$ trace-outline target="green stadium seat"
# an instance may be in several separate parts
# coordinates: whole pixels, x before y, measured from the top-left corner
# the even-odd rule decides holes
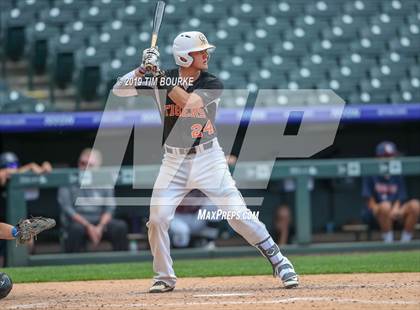
[[[397,65],[400,66],[407,68],[413,65],[415,65],[416,62],[415,57],[408,57],[404,55],[400,55],[399,53],[393,52],[392,52],[382,55],[381,56],[380,61],[380,65],[384,65],[393,66]]]
[[[387,41],[391,36],[391,38],[397,35],[397,31],[396,27],[384,27],[381,25],[376,24],[362,29],[361,28],[360,35],[362,38],[366,38],[372,41]]]
[[[356,53],[372,57],[381,53],[385,50],[386,50],[386,45],[385,41],[373,41],[369,39],[365,38],[362,38],[358,40],[351,43],[350,48],[353,53]]]
[[[51,57],[49,57],[49,70],[50,84],[51,90],[53,93],[55,85],[62,89],[66,88],[68,84],[72,82],[73,78],[74,64],[74,54],[78,49],[82,47],[84,43],[82,38],[78,36],[73,36],[68,34],[64,34],[56,37],[49,41],[49,50],[51,53]]]
[[[90,41],[90,45],[96,49],[97,50],[109,52],[110,51],[114,51],[120,47],[125,45],[125,40],[124,36],[116,34],[112,35],[110,34],[112,33],[104,32],[99,34],[95,34],[88,40]]]
[[[338,66],[340,67],[335,67],[329,70],[329,75],[331,79],[340,80],[342,80],[347,79],[351,84],[351,81],[357,81],[359,80],[367,77],[367,73],[366,69],[364,70],[359,70],[361,69],[357,67],[345,66]]]
[[[317,78],[321,78],[319,76],[315,78],[312,76],[312,72],[309,69],[305,68],[300,68],[294,70],[290,72],[289,79],[288,88],[293,89],[312,89],[316,87]],[[322,78],[325,78],[323,75]]]
[[[323,56],[318,54],[311,54],[313,55],[308,55],[303,58],[302,61],[302,66],[307,68],[312,72],[326,72],[331,68],[333,68],[337,66],[337,62],[334,58],[328,57]]]
[[[323,40],[327,40],[331,42],[347,42],[352,40],[357,37],[358,32],[358,28],[356,27],[350,27],[334,26],[331,28],[329,28],[322,30],[322,38]]]
[[[126,24],[120,20],[113,20],[108,23],[105,24],[101,26],[102,33],[108,33],[113,37],[120,36],[126,38],[128,42],[129,36],[130,34],[134,33],[138,33],[138,30],[136,26],[132,24]]]
[[[357,90],[357,82],[349,80],[345,78],[340,78],[342,79],[332,79],[324,80],[319,83],[315,86],[319,89],[329,89],[333,90],[336,94],[343,98],[348,98],[351,94],[356,92]]]
[[[92,6],[96,6],[102,9],[112,10],[116,10],[122,7],[125,7],[126,5],[126,1],[122,0],[93,0],[92,5]]]
[[[127,73],[133,70],[135,67],[128,62],[125,61],[128,59],[120,58],[116,58],[101,64],[100,70],[101,76],[100,81],[101,79],[101,83],[98,89],[98,94],[101,94],[104,98],[106,100],[108,96],[111,89],[116,82],[118,77],[121,77]]]
[[[370,74],[371,78],[392,78],[398,80],[406,76],[407,74],[407,67],[402,66],[399,64],[390,64],[386,65],[382,65],[378,67],[371,68],[370,70]]]
[[[302,57],[306,54],[308,50],[306,42],[298,41],[299,42],[285,40],[281,42],[275,43],[273,47],[272,46],[273,53],[281,56],[292,57]]]
[[[54,26],[50,26],[43,22],[38,22],[27,29],[28,50],[29,62],[29,70],[30,74],[34,73],[37,74],[41,74],[45,73],[46,68],[46,64],[48,57],[48,40],[53,37],[59,35],[60,29]]]
[[[132,3],[124,7],[122,7],[116,11],[116,18],[126,23],[131,23],[138,26],[144,24],[148,23],[144,17],[153,15],[153,10],[154,4],[150,2],[150,3],[139,2],[137,1],[134,3]]]
[[[417,90],[417,92],[407,91],[400,92],[400,91],[393,92],[391,95],[391,102],[394,103],[398,104],[401,103],[420,103],[420,90]]]
[[[77,13],[89,6],[90,2],[90,1],[70,0],[55,0],[53,6],[58,8],[63,11],[68,11],[73,13]]]
[[[141,61],[141,54],[137,46],[124,46],[117,50],[115,54],[115,59],[117,59],[121,60],[124,65],[127,64],[129,65],[133,68],[138,67]]]
[[[327,56],[332,57],[337,57],[347,52],[348,50],[348,43],[344,42],[335,42],[327,40],[324,40],[320,41],[314,42],[311,48],[312,53],[327,57]]]
[[[374,78],[370,79],[365,79],[360,82],[360,88],[362,92],[365,92],[371,94],[380,92],[381,93],[389,95],[392,91],[396,90],[397,82],[395,79],[389,78],[383,78],[381,79],[377,78]]]
[[[193,14],[193,10],[195,6],[196,2],[192,1],[178,1],[174,2],[171,2],[166,5],[165,12],[165,23],[173,24],[177,24],[189,19],[194,16]]]
[[[216,26],[212,23],[199,20],[201,19],[195,18],[190,18],[192,19],[182,21],[179,25],[178,29],[178,33],[186,31],[199,31],[207,35],[216,31]]]
[[[91,6],[80,12],[79,17],[80,20],[85,23],[88,24],[98,27],[102,24],[110,20],[114,19],[113,14],[112,16],[113,11],[109,9],[105,9],[95,6]]]
[[[268,30],[261,28],[257,28],[251,32],[246,36],[246,40],[255,44],[259,46],[267,47],[271,45],[275,42],[280,40],[282,35],[280,31],[274,32],[275,31],[269,32]]]
[[[369,16],[378,12],[380,8],[378,4],[378,2],[370,0],[352,0],[350,1],[345,3],[344,8],[344,12],[345,12],[350,15],[355,16]]]
[[[416,65],[418,66],[413,66],[409,68],[409,73],[412,78],[420,78],[420,65]]]
[[[74,22],[66,25],[64,29],[64,34],[67,34],[72,37],[78,38],[86,42],[88,38],[93,35],[97,33],[97,31],[96,27],[92,26],[93,25],[86,24],[81,21],[76,21]]]
[[[42,11],[40,16],[40,20],[49,25],[51,25],[59,27],[63,27],[67,24],[71,22],[75,19],[75,16],[73,12],[64,10],[57,7],[53,7],[53,8],[46,9]]]
[[[396,34],[397,31],[399,26],[400,25],[404,24],[404,18],[400,16],[393,16],[383,13],[382,14],[371,16],[370,21],[371,25],[376,25],[380,26],[382,34],[383,33],[388,33],[392,35]]]
[[[358,104],[362,103],[366,104],[373,103],[384,103],[388,102],[388,95],[381,92],[370,93],[366,92],[362,92],[360,93],[354,93],[349,96],[349,103],[353,103]]]
[[[377,65],[376,59],[374,58],[368,57],[368,56],[356,53],[351,53],[353,54],[344,54],[340,57],[339,62],[341,66],[347,66],[351,68],[353,68],[357,70],[366,70],[370,67]]]
[[[239,75],[233,76],[230,72],[223,70],[218,74],[218,76],[221,80],[224,86],[224,89],[246,89],[247,84],[247,80],[245,75]]]
[[[274,16],[268,15],[270,16],[265,16],[259,19],[256,24],[257,28],[266,29],[270,34],[271,32],[280,34],[284,33],[288,29],[292,28],[291,23],[288,19],[282,19]]]
[[[398,92],[400,95],[405,93],[409,93],[410,95],[406,94],[405,96],[404,94],[405,100],[409,100],[411,96],[412,100],[418,102],[416,103],[420,103],[420,77],[414,77],[409,79],[404,79],[399,83],[399,87],[400,89]]]
[[[205,3],[194,8],[194,12],[193,16],[203,21],[208,22],[216,23],[220,20],[225,19],[227,15],[227,8],[224,4],[218,5],[210,1]]]
[[[406,37],[410,39],[411,40],[415,40],[419,38],[420,34],[420,23],[419,25],[415,24],[411,24],[407,25],[404,25],[399,28],[399,33],[401,37]]]
[[[207,37],[209,41],[217,46],[223,45],[226,46],[232,46],[239,43],[243,41],[244,38],[242,29],[238,28],[228,28],[224,29],[222,28],[218,28],[220,29],[214,32],[210,32],[207,36]]]
[[[259,16],[264,16],[265,12],[264,7],[259,4],[255,4],[257,3],[251,1],[247,2],[244,2],[240,4],[233,6],[232,11],[233,16],[237,17],[240,21],[254,22]]]
[[[263,46],[260,46],[252,42],[244,42],[235,46],[234,51],[234,55],[240,56],[244,58],[247,64],[249,60],[256,59],[262,59],[267,53],[268,52],[267,47]]]
[[[19,9],[24,12],[32,12],[36,14],[40,12],[40,11],[49,7],[49,0],[18,0],[16,6]]]
[[[100,84],[100,80],[101,76],[100,69],[101,64],[112,59],[109,51],[98,49],[92,46],[90,46],[76,52],[75,61],[76,74],[75,77],[77,88],[77,101],[83,100],[90,101],[97,99],[98,95],[98,88]]]
[[[278,55],[274,54],[266,58],[265,56],[263,60],[262,61],[262,67],[268,69],[272,69],[278,71],[282,71],[286,72],[291,71],[299,67],[298,59],[294,57],[285,57]]]
[[[418,55],[420,48],[420,40],[413,40],[407,37],[399,37],[401,38],[396,38],[390,41],[390,50],[401,54],[414,56]]]
[[[308,4],[305,8],[305,13],[313,16],[317,18],[323,18],[328,19],[335,16],[340,13],[341,7],[341,3],[338,1],[318,0],[320,1],[313,2]]]
[[[323,29],[328,28],[328,23],[324,20],[322,20],[318,19],[311,15],[303,15],[305,16],[301,16],[297,17],[294,21],[295,25],[295,28],[300,28],[304,30],[306,34],[309,38],[318,38],[321,33]]]
[[[221,65],[222,70],[227,71],[232,75],[243,75],[251,71],[257,70],[258,67],[257,62],[255,58],[248,58],[242,57],[236,54],[233,56],[223,58],[223,62],[222,60]]]
[[[3,46],[2,47],[6,58],[15,61],[21,60],[24,54],[26,41],[25,36],[25,30],[27,26],[35,21],[34,12],[28,11],[23,11],[16,8],[2,15]]]
[[[420,7],[417,13],[414,13],[407,17],[409,25],[410,24],[413,24],[420,25]]]
[[[405,16],[410,13],[416,11],[416,3],[414,2],[409,1],[405,0],[394,0],[390,1],[383,1],[383,3],[381,3],[382,11],[384,13],[391,15]]]
[[[268,11],[272,15],[282,20],[286,20],[303,14],[304,9],[304,5],[303,4],[293,0],[281,0],[281,1],[274,3],[271,4]]]
[[[0,109],[1,113],[41,113],[46,111],[50,109],[50,105],[48,103],[40,102],[32,98],[25,96],[21,93],[15,90],[11,90],[5,92],[4,96],[0,96]]]

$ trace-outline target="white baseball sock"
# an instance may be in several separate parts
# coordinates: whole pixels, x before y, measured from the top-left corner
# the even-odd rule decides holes
[[[392,230],[387,232],[382,233],[382,237],[384,242],[387,243],[392,243],[394,240],[394,235]]]
[[[410,242],[412,240],[413,234],[409,232],[408,232],[405,230],[403,230],[401,236],[401,240],[399,241],[404,242]]]
[[[278,246],[271,237],[269,237],[264,240],[260,242],[255,245],[265,257],[269,260],[273,267],[279,264],[284,258]]]

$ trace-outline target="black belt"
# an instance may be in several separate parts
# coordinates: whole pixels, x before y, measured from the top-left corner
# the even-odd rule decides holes
[[[213,141],[209,141],[201,145],[196,146],[197,147],[187,148],[178,148],[166,146],[165,147],[166,152],[173,154],[190,155],[197,154],[200,148],[200,146],[202,146],[203,150],[207,150],[213,147]]]

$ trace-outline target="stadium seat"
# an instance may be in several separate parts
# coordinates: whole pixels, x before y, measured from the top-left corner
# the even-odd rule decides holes
[[[255,60],[262,59],[264,56],[268,51],[266,46],[260,46],[254,43],[249,41],[245,41],[245,42],[239,44],[235,46],[234,51],[234,55],[240,56],[244,58],[246,63],[247,65],[249,60]]]
[[[260,89],[278,89],[285,88],[286,82],[286,77],[283,72],[275,71],[271,69],[264,68],[262,69],[258,69],[249,74],[249,83],[256,85]]]
[[[247,34],[246,39],[247,41],[266,48],[273,44],[273,42],[275,42],[281,40],[281,31],[273,31],[269,32],[268,30],[261,28],[257,28]]]
[[[100,68],[101,64],[111,59],[111,55],[109,51],[102,49],[95,48],[94,46],[89,46],[76,52],[75,61],[75,78],[77,90],[77,101],[83,100],[90,101],[97,99],[98,91],[98,87],[100,84],[100,77],[101,79]]]
[[[308,4],[305,8],[305,10],[306,14],[311,15],[317,18],[328,19],[336,15],[340,12],[341,8],[341,4],[339,1],[323,0],[319,0],[317,1],[308,3]]]
[[[304,9],[304,5],[303,4],[296,1],[290,0],[281,0],[281,1],[273,3],[270,6],[268,12],[272,15],[276,17],[280,20],[286,20],[303,14]]]
[[[189,19],[194,16],[193,13],[193,9],[195,6],[195,2],[189,1],[176,1],[178,2],[168,3],[165,9],[165,23],[174,24],[178,24],[183,21]],[[187,16],[190,18],[185,18]],[[153,7],[154,9],[154,5],[153,3]]]
[[[290,71],[288,87],[291,89],[312,89],[316,87],[316,83],[317,79],[325,78],[325,76],[318,74],[316,74],[318,75],[313,77],[313,73],[307,68],[303,67]]]
[[[306,42],[298,41],[300,42],[294,42],[286,40],[281,42],[275,43],[275,44],[272,48],[273,53],[281,56],[292,57],[302,57],[306,54],[308,49],[307,46]]]
[[[416,62],[415,57],[408,57],[395,52],[391,52],[380,56],[380,65],[384,65],[393,66],[397,65],[400,66],[407,68],[413,65],[415,65]]]
[[[147,3],[135,1],[137,2],[132,3],[124,7],[117,9],[116,18],[126,23],[130,23],[138,26],[144,24],[150,24],[143,18],[146,16],[152,16],[153,12],[153,3]]]
[[[122,64],[121,66],[129,65],[133,68],[137,67],[140,63],[141,59],[141,54],[136,46],[124,46],[117,50],[115,54],[115,59],[113,60],[117,59],[121,60]]]
[[[299,28],[303,29],[310,39],[311,38],[317,38],[321,34],[322,30],[328,27],[328,23],[324,20],[322,20],[318,19],[311,15],[303,15],[305,16],[301,16],[297,17],[294,21],[295,25],[295,28]]]
[[[246,58],[235,54],[234,56],[226,57],[225,57],[221,63],[221,68],[229,73],[234,76],[237,75],[244,75],[250,72],[251,71],[255,72],[256,71],[258,67],[256,59],[252,58]]]
[[[179,25],[178,29],[178,33],[186,31],[199,31],[207,35],[211,33],[215,32],[216,28],[214,24],[209,22],[201,21],[200,19],[196,18],[192,18],[187,20],[183,20]]]
[[[413,66],[409,68],[409,71],[410,77],[415,78],[420,78],[420,65],[416,65],[418,66]]]
[[[76,21],[74,22],[66,25],[64,29],[64,34],[68,34],[70,37],[74,37],[86,42],[87,43],[89,37],[97,33],[97,31],[96,27],[92,26],[93,25],[86,24],[81,21]]]
[[[394,103],[398,104],[403,103],[420,103],[420,94],[419,96],[420,90],[415,91],[417,92],[407,91],[401,91],[403,92],[397,91],[392,93],[391,96],[391,102]]]
[[[95,34],[89,39],[90,45],[98,50],[103,51],[109,52],[114,51],[120,47],[125,45],[125,39],[123,35],[114,33],[114,35],[110,35],[112,34],[108,32],[103,32],[99,34]]]
[[[404,79],[399,82],[399,89],[398,93],[400,94],[407,93],[411,94],[412,100],[414,100],[418,102],[416,103],[420,103],[420,77],[412,77],[414,78]],[[405,95],[406,99],[407,101],[410,96],[411,95]]]
[[[92,6],[80,12],[79,17],[80,20],[85,23],[88,24],[98,27],[102,24],[108,21],[113,19],[112,13],[113,11],[109,9],[104,9],[96,6]]]
[[[328,57],[324,57],[318,54],[311,54],[313,55],[308,55],[303,58],[302,61],[302,66],[308,68],[311,72],[315,73],[316,72],[322,72],[324,73],[328,71],[328,70],[337,66],[337,62],[334,58]]]
[[[108,96],[111,89],[116,82],[118,77],[121,77],[135,68],[135,67],[131,65],[130,61],[126,58],[118,58],[113,59],[102,64],[101,65],[100,72],[101,76],[100,80],[101,82],[98,89],[98,94],[101,94],[104,98],[106,100]]]
[[[374,78],[370,79],[365,79],[360,82],[360,86],[361,92],[365,92],[370,94],[371,96],[375,95],[377,97],[378,93],[380,93],[386,95],[395,90],[396,90],[397,81],[395,79],[389,78]],[[382,103],[386,102],[386,100],[382,102]]]
[[[262,60],[262,67],[268,69],[272,69],[278,71],[283,71],[286,73],[295,69],[299,67],[298,58],[292,57],[284,57],[279,55],[273,54],[272,56],[266,57]]]
[[[373,41],[369,39],[365,38],[361,38],[351,43],[350,48],[353,53],[356,53],[370,57],[373,57],[383,52],[386,48],[386,42],[384,41]]]
[[[84,42],[82,38],[78,36],[73,36],[68,34],[64,34],[56,37],[49,41],[49,52],[51,53],[51,57],[48,58],[49,73],[51,90],[53,93],[55,85],[61,88],[65,88],[73,80],[74,60],[74,54],[78,49],[82,47]]]
[[[58,27],[53,26],[49,26],[43,22],[38,22],[31,27],[28,27],[27,31],[28,60],[28,64],[29,88],[32,89],[32,80],[33,74],[44,74],[46,70],[46,65],[48,57],[48,40],[52,37],[57,36],[60,32]]]
[[[392,16],[392,15],[405,16],[412,12],[416,11],[416,3],[414,2],[409,1],[405,0],[393,0],[391,1],[382,1],[381,6],[382,12]]]
[[[26,13],[27,12],[32,12],[37,15],[40,11],[49,7],[49,0],[18,0],[16,6],[17,8]]]
[[[420,25],[416,24],[412,23],[414,24],[405,25],[401,26],[398,31],[401,37],[406,37],[410,39],[411,40],[417,40],[420,34]]]
[[[376,67],[371,68],[370,70],[370,74],[371,78],[380,78],[378,79],[386,78],[390,78],[398,80],[406,76],[407,74],[407,69],[406,67],[401,65],[402,64],[386,64],[388,65],[383,65]]]
[[[407,37],[401,37],[399,38],[394,38],[390,43],[390,49],[391,51],[406,55],[414,56],[418,55],[418,53],[420,49],[420,40],[413,40]]]
[[[356,70],[365,71],[370,67],[377,65],[375,58],[368,57],[368,56],[355,53],[351,53],[353,54],[344,54],[340,57],[339,62],[341,66],[347,66],[351,68]]]
[[[51,25],[63,28],[64,26],[65,25],[73,21],[75,17],[74,13],[71,11],[66,11],[57,7],[53,7],[55,8],[50,8],[46,9],[41,12],[41,15],[39,20],[49,25]]]
[[[291,23],[288,19],[282,19],[274,16],[268,15],[270,16],[265,16],[258,19],[256,26],[259,28],[264,29],[270,33],[275,33],[282,34],[289,29],[292,28]]]
[[[116,19],[104,24],[103,24],[101,28],[102,32],[109,33],[112,37],[119,36],[126,38],[128,42],[129,35],[133,33],[138,33],[138,30],[136,26],[132,24],[125,24],[123,21]]]
[[[67,12],[77,13],[86,8],[90,3],[90,1],[70,0],[55,0],[53,6],[58,8],[63,11],[69,11]]]
[[[345,99],[343,100],[348,100],[350,94],[358,92],[357,91],[357,82],[349,80],[345,78],[338,79],[329,78],[331,79],[324,80],[318,83],[317,83],[316,87],[319,89],[330,89],[334,91],[337,95],[343,98]]]
[[[251,1],[247,2],[245,2],[238,4],[234,5],[231,11],[233,15],[241,21],[253,22],[260,16],[264,16],[265,14],[264,7],[261,5]]]
[[[312,53],[322,55],[320,56],[329,57],[337,57],[347,52],[348,50],[348,44],[345,42],[340,42],[327,40],[324,40],[320,41],[314,42],[311,48]]]
[[[377,1],[367,0],[353,0],[346,2],[344,6],[344,12],[350,14],[348,15],[357,16],[369,16],[378,12],[380,8]]]
[[[365,104],[374,103],[385,103],[388,101],[388,97],[386,93],[381,92],[371,93],[366,92],[362,92],[360,93],[354,93],[349,96],[349,103],[361,104],[361,103]]]
[[[215,23],[227,17],[227,7],[224,5],[217,4],[210,1],[209,1],[201,5],[200,5],[194,8],[194,12],[193,16],[205,22],[210,22]]]
[[[380,26],[382,34],[383,33],[388,33],[391,35],[395,35],[399,25],[402,25],[404,22],[404,18],[400,16],[391,16],[387,14],[383,13],[382,14],[371,16],[370,21],[371,25],[376,25]]]
[[[23,11],[16,8],[2,15],[2,19],[3,43],[2,49],[3,48],[5,57],[13,61],[17,61],[23,58],[26,41],[25,38],[25,30],[27,26],[32,23],[35,19],[34,12],[28,11]]]
[[[361,28],[360,35],[363,39],[364,38],[374,41],[378,40],[379,41],[387,41],[391,36],[391,38],[397,35],[397,31],[396,27],[390,27],[386,28],[381,25],[375,24],[362,29]]]
[[[116,10],[122,7],[125,7],[126,5],[126,1],[124,0],[93,0],[92,5],[92,6],[96,6],[100,8],[101,9],[112,10]]]

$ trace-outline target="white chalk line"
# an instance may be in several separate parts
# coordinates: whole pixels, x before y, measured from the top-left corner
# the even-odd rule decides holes
[[[420,301],[404,300],[373,300],[357,299],[341,298],[319,297],[295,297],[293,298],[289,298],[266,300],[245,300],[241,301],[223,300],[216,301],[190,302],[166,303],[161,303],[157,304],[153,303],[139,303],[117,304],[106,304],[107,307],[135,308],[140,307],[174,307],[193,306],[216,305],[261,304],[281,304],[295,302],[325,302],[348,303],[370,304],[379,305],[420,305]],[[48,307],[54,305],[49,303],[37,303],[33,304],[26,304],[10,306],[6,309],[32,309]]]
[[[205,294],[201,294],[193,295],[193,297],[221,297],[238,296],[250,296],[255,294],[249,293],[243,293],[237,292],[239,293],[223,293]]]

